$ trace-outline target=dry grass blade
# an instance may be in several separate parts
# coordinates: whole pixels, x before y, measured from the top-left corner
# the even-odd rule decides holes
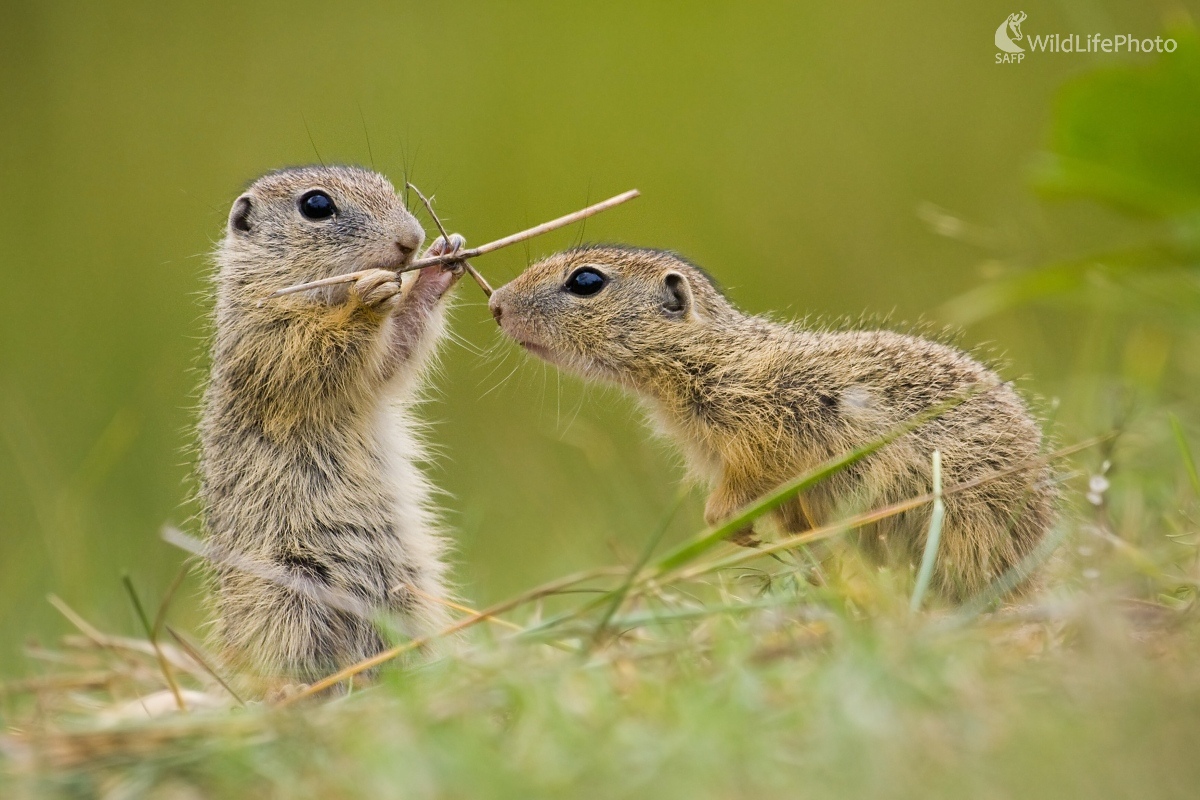
[[[113,647],[110,638],[91,625],[66,604],[58,595],[50,594],[47,598],[48,602],[53,606],[90,640],[97,646],[108,649]]]
[[[199,649],[193,645],[169,625],[164,627],[186,654],[191,658],[211,677],[234,698],[239,705],[245,705],[244,701],[230,686],[211,665],[205,657],[200,653]]]
[[[833,458],[788,482],[741,510],[721,524],[711,528],[673,550],[657,562],[654,569],[660,575],[689,562],[771,511],[821,482],[973,398],[992,390],[1001,384],[976,384],[963,393],[950,398],[912,416],[883,435],[841,456]]]
[[[446,636],[452,635],[480,622],[541,598],[558,593],[571,586],[599,577],[625,573],[624,568],[601,568],[575,573],[547,583],[489,607],[471,616],[462,619],[431,635],[415,638],[348,667],[306,687],[299,692],[281,700],[278,705],[285,706],[333,687],[342,682]]]
[[[199,677],[191,667],[183,653],[175,648],[135,638],[105,634],[94,627],[56,595],[50,594],[47,599],[65,618],[81,632],[83,636],[63,636],[63,646],[73,649],[85,649],[94,648],[106,651],[121,659],[127,667],[137,667],[142,663],[137,657],[141,656],[153,658],[158,662],[161,670],[164,661],[171,667],[189,674],[193,677]]]
[[[707,549],[712,533],[706,533],[667,556],[653,569],[639,576],[633,587],[625,585],[589,603],[589,609],[603,604],[619,592],[629,592],[647,585],[687,579],[746,562],[767,555],[835,536],[851,529],[864,526],[934,501],[935,495],[930,493],[775,542],[769,545],[713,562],[687,565]],[[487,619],[544,596],[556,593],[569,586],[607,574],[629,575],[622,567],[605,570],[590,570],[548,583],[460,620],[434,634],[410,640],[357,663],[314,683],[279,703],[286,705],[329,689],[342,682],[428,644],[439,638],[451,635]],[[959,492],[1015,472],[1032,469],[1105,441],[1112,436],[1102,436],[1002,470],[945,488],[942,495]],[[901,427],[883,442],[889,441],[933,417],[923,414]],[[760,515],[770,509],[776,495],[770,495],[751,508]],[[526,635],[539,633],[549,626],[544,625],[524,631]],[[929,412],[934,416],[949,410],[941,404]],[[968,398],[956,398],[955,406]],[[707,545],[702,549],[696,548],[698,544]]]
[[[441,234],[443,240],[449,243],[450,236],[434,209],[431,200],[424,195],[412,182],[406,182],[407,186],[417,194]],[[476,282],[489,298],[493,292],[492,287],[470,263],[464,259],[461,263],[467,272]]]
[[[468,606],[443,598],[437,597],[421,590],[413,584],[405,583],[393,588],[391,592],[406,591],[430,601],[469,615],[480,615],[481,612]],[[498,617],[488,616],[488,621],[499,626],[519,632],[524,630],[520,625]]]
[[[440,264],[447,265],[461,262],[544,234],[572,224],[638,197],[640,193],[634,189],[550,221],[474,248],[460,250],[450,254],[419,259],[398,270],[398,274]],[[273,292],[269,297],[278,297],[315,288],[352,282],[363,276],[366,272],[358,271],[287,287]]]
[[[713,562],[699,564],[666,576],[648,576],[660,581],[669,580],[687,580],[722,569],[740,565],[757,558],[837,536],[846,531],[865,526],[933,502],[935,496],[932,492],[848,518],[841,521],[777,541],[752,550],[747,550]],[[1014,473],[1037,468],[1051,462],[1095,446],[1112,438],[1116,433],[1093,438],[1040,457],[1034,458],[1005,469],[995,471],[971,480],[945,487],[942,492],[943,496],[961,492]]]
[[[309,599],[368,620],[375,620],[381,612],[346,592],[338,591],[309,580],[299,579],[280,568],[260,562],[242,553],[208,542],[198,540],[172,527],[166,527],[161,534],[164,541],[216,564],[233,568],[274,584],[289,589]]]
[[[848,531],[863,527],[920,507],[935,500],[933,492],[863,513],[755,548],[741,548],[734,554],[709,561],[695,561],[698,557],[724,538],[713,538],[713,532],[706,532],[682,546],[668,556],[670,566],[664,567],[665,559],[654,567],[641,571],[631,585],[627,582],[562,615],[526,629],[522,635],[528,639],[544,635],[560,635],[558,627],[599,608],[609,606],[614,597],[635,596],[671,583],[680,583],[722,570],[740,566],[764,556],[769,556],[839,536]],[[1097,437],[980,477],[944,488],[943,496],[967,490],[1014,473],[1033,469],[1112,439],[1116,433]],[[737,520],[748,516],[754,518],[775,507],[771,504],[779,494],[790,490],[786,487],[749,507]],[[738,529],[730,526],[722,526],[714,530],[717,534]],[[687,560],[678,560],[677,553],[688,553]],[[797,482],[788,485],[794,488]]]
[[[96,688],[104,688],[112,682],[114,675],[109,671],[91,671],[93,672],[49,675],[12,681],[0,684],[0,694],[15,694],[48,691],[61,691]]]
[[[433,635],[418,637],[379,653],[372,657],[361,661],[310,685],[293,695],[286,697],[278,703],[279,707],[289,705],[299,699],[320,693],[356,676],[394,659],[404,654],[425,646],[439,638],[452,635],[490,617],[495,610],[490,610],[461,619]]]
[[[188,710],[182,694],[168,663],[157,641],[157,631],[150,621],[130,577],[127,573],[122,579],[123,584],[151,645],[157,662],[179,710],[183,712]]]
[[[74,650],[102,649],[117,654],[132,654],[155,658],[155,649],[148,641],[131,637],[107,635],[99,642],[87,636],[77,636],[67,635],[61,640],[64,647]],[[189,660],[176,648],[160,643],[159,646],[163,654],[174,668],[195,675],[190,668]]]
[[[100,765],[110,765],[115,763],[144,764],[160,756],[171,747],[185,748],[182,752],[195,752],[207,743],[223,742],[226,746],[243,738],[261,734],[263,727],[261,718],[247,714],[233,715],[177,715],[155,724],[98,727],[80,730],[52,729],[22,732],[16,742],[22,747],[13,754],[21,759],[14,764],[27,770],[38,769],[48,775],[82,767],[94,770]],[[148,796],[135,791],[133,795],[109,794],[103,796]]]

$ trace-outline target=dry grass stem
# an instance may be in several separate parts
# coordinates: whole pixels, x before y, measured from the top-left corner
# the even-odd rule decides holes
[[[437,639],[454,634],[484,620],[541,598],[558,593],[571,586],[605,575],[624,574],[625,569],[617,567],[581,571],[547,583],[464,618],[431,635],[415,638],[341,670],[281,700],[278,705],[285,706],[333,687],[339,683],[428,644]]]
[[[674,574],[658,574],[646,576],[642,580],[668,581],[688,580],[710,572],[738,565],[762,556],[776,553],[837,536],[846,531],[865,526],[933,502],[936,496],[932,492],[847,518],[838,522],[782,539],[755,549],[742,548],[739,552],[715,562],[695,564]],[[1105,442],[1116,434],[1092,438],[1043,456],[963,482],[943,488],[942,497],[970,489],[1013,473],[1033,469]]]
[[[193,645],[167,624],[166,630],[178,644],[202,669],[233,697],[239,705],[245,705],[244,701],[219,674],[216,670],[200,652],[198,648]]]
[[[406,583],[392,589],[393,592],[402,591],[409,592],[430,601],[469,615],[481,615],[480,611],[448,599],[435,596],[424,591],[412,584]],[[520,632],[524,630],[520,625],[499,617],[487,616],[487,620],[501,627]]]
[[[417,194],[445,241],[449,244],[450,236],[434,209],[431,200],[424,195],[413,183],[407,181],[406,185]],[[476,282],[488,298],[492,295],[493,289],[483,277],[467,260],[461,262],[467,272]]]
[[[639,190],[633,189],[577,211],[477,247],[460,250],[450,254],[419,259],[397,270],[398,274],[439,264],[446,265],[462,262],[530,239],[572,224],[631,200],[639,196]],[[355,281],[364,275],[366,271],[358,271],[287,287],[271,293],[270,297],[278,297],[315,288]]]

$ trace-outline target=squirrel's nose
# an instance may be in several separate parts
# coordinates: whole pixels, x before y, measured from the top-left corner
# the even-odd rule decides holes
[[[394,242],[402,257],[406,259],[410,257],[421,245],[423,238],[423,233],[413,231],[401,230],[398,234]]]
[[[494,293],[489,300],[489,308],[493,317],[498,325],[502,322],[503,310],[502,304],[499,300],[498,295]]]

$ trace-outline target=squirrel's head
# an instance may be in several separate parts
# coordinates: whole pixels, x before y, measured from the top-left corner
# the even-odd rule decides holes
[[[424,241],[424,231],[384,176],[361,168],[341,166],[308,166],[279,170],[257,179],[233,204],[220,250],[221,276],[239,286],[258,285],[265,289],[277,289],[292,284],[370,268],[396,269],[408,262]]]
[[[655,366],[665,363],[716,320],[728,317],[732,308],[701,269],[672,252],[619,246],[591,245],[562,252],[535,263],[514,280],[494,292],[488,306],[503,331],[530,352],[557,365],[589,377],[637,383],[639,376],[652,376]]]

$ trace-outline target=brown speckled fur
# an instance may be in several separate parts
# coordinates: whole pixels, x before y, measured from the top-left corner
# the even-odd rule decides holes
[[[1038,458],[1042,431],[1017,393],[994,373],[959,350],[921,338],[885,331],[810,331],[744,314],[732,306],[700,269],[667,251],[591,245],[557,254],[535,264],[491,297],[491,307],[503,330],[533,353],[586,377],[615,383],[642,397],[657,428],[681,448],[693,477],[711,487],[705,517],[713,524],[805,470],[867,442],[928,407],[981,384],[992,387],[781,508],[773,517],[785,532],[797,532],[832,521],[851,511],[898,501],[930,491],[932,451],[942,452],[945,486],[962,482]],[[949,496],[935,580],[945,596],[958,600],[975,593],[1026,555],[1047,531],[1055,516],[1056,494],[1048,468],[1037,466]],[[928,506],[876,524],[857,535],[862,550],[882,563],[908,568],[920,561],[930,513]],[[587,264],[609,278],[596,295],[580,297],[563,289],[568,276]],[[737,541],[753,541],[748,530]]]
[[[444,329],[444,294],[458,276],[438,266],[408,274],[402,288],[390,271],[411,259],[425,235],[385,177],[359,168],[305,167],[274,172],[258,180],[236,201],[217,256],[215,336],[200,428],[200,495],[209,541],[303,584],[351,598],[366,614],[350,613],[228,565],[217,565],[215,577],[215,638],[230,663],[244,673],[270,683],[312,680],[379,651],[384,645],[370,616],[387,613],[413,636],[443,626],[444,607],[402,588],[407,583],[434,597],[445,595],[443,544],[430,500],[431,488],[417,466],[423,456],[413,405],[418,401],[424,373]],[[375,271],[355,284],[266,300],[271,291],[302,281],[373,267]],[[316,188],[328,193],[338,209],[332,219],[308,220],[299,212],[299,197]],[[428,252],[443,252],[440,238]]]

